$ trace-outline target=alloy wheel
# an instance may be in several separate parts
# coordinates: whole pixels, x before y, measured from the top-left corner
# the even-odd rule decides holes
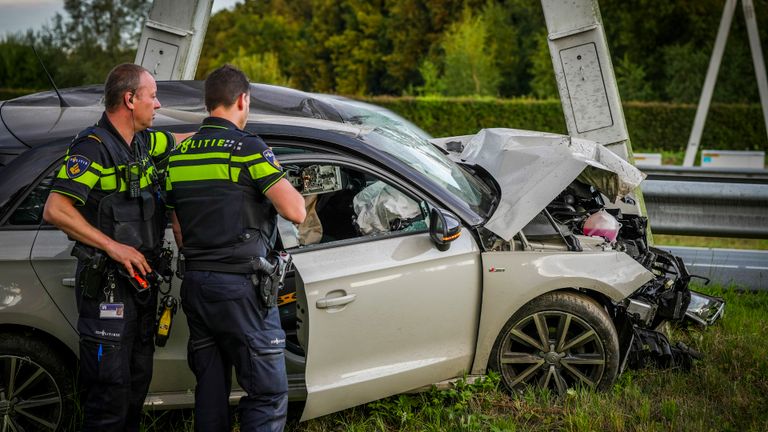
[[[499,355],[499,368],[505,380],[511,388],[519,388],[527,384],[542,388],[548,388],[562,395],[570,388],[579,386],[595,388],[603,375],[607,362],[605,348],[595,329],[583,319],[571,313],[560,311],[541,311],[528,315],[516,323],[505,335]]]
[[[61,392],[51,374],[38,364],[28,358],[11,355],[1,355],[0,360],[0,432],[35,431],[53,431],[58,427],[62,416],[63,400]]]

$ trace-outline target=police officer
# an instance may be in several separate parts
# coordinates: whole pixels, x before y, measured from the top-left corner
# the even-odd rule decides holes
[[[182,305],[189,327],[188,362],[197,380],[195,395],[195,431],[230,431],[228,399],[231,387],[231,370],[234,365],[238,382],[247,395],[239,401],[240,431],[278,431],[284,428],[287,406],[287,379],[284,361],[285,334],[281,327],[277,307],[262,299],[252,281],[255,260],[266,255],[273,248],[276,235],[276,213],[295,223],[301,223],[306,215],[303,198],[284,177],[281,167],[271,150],[259,137],[244,131],[249,112],[250,86],[245,74],[229,64],[211,72],[205,83],[205,104],[210,114],[195,135],[180,144],[170,157],[168,172],[168,203],[174,210],[177,239],[185,259],[185,273],[181,289]]]
[[[152,270],[153,259],[160,249],[165,228],[164,207],[160,193],[159,162],[166,160],[176,141],[191,134],[176,136],[169,133],[147,130],[152,124],[155,110],[160,107],[155,80],[145,68],[132,64],[123,64],[114,68],[107,77],[104,90],[105,111],[97,124],[82,131],[73,141],[55,180],[44,210],[44,218],[76,241],[72,254],[78,258],[76,281],[76,296],[79,315],[77,327],[80,334],[80,364],[81,405],[84,413],[83,430],[114,431],[138,431],[143,405],[152,375],[153,335],[157,291],[140,283]]]

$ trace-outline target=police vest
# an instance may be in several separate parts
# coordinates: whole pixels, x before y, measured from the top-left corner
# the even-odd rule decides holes
[[[123,144],[107,130],[97,126],[93,126],[83,131],[76,137],[75,141],[89,135],[94,137],[104,145],[115,169],[116,187],[114,191],[102,198],[99,202],[95,220],[87,220],[102,232],[116,241],[133,247],[150,257],[154,254],[161,245],[164,234],[166,221],[164,213],[164,204],[160,201],[159,186],[140,170],[132,175],[139,177],[139,197],[129,197],[128,170],[130,161],[125,156],[120,157]],[[138,154],[149,157],[143,143],[138,141],[133,144],[141,146]]]
[[[170,157],[168,169],[170,190],[174,197],[174,210],[182,228],[183,240],[182,252],[185,258],[185,270],[214,271],[236,273],[253,273],[253,262],[256,258],[265,256],[273,248],[276,238],[276,211],[270,201],[252,186],[238,183],[240,169],[232,165],[232,152],[247,134],[230,130],[205,137],[214,141],[225,137],[229,143],[227,148],[209,146],[191,156],[176,153]]]

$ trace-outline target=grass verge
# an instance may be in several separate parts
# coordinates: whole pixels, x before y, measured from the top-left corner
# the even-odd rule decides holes
[[[759,250],[768,250],[768,239],[754,239],[732,238],[714,237],[669,235],[657,234],[653,233],[654,245],[669,246],[701,247],[710,248],[742,249]]]
[[[445,391],[433,390],[417,395],[400,395],[303,423],[290,422],[286,430],[311,432],[330,431],[602,431],[768,431],[768,357],[768,340],[762,336],[768,332],[768,292],[742,292],[719,288],[700,288],[705,293],[725,297],[728,303],[725,316],[717,325],[705,330],[697,329],[675,330],[673,337],[702,352],[705,357],[690,371],[646,369],[629,371],[621,376],[611,391],[602,393],[585,390],[571,391],[563,399],[546,392],[531,390],[511,397],[497,389],[498,377],[491,373],[483,382],[471,384],[461,382],[453,389]]]
[[[768,333],[768,292],[746,292],[720,287],[693,287],[701,292],[726,298],[726,315],[714,326],[707,329],[693,328],[672,330],[672,341],[681,341],[703,353],[704,357],[691,371],[646,369],[626,371],[609,392],[574,390],[561,398],[545,391],[530,390],[511,396],[499,390],[499,377],[491,372],[484,380],[470,384],[462,380],[450,390],[433,390],[418,394],[398,395],[298,424],[299,411],[295,411],[286,428],[290,432],[359,431],[514,431],[644,431],[767,431],[768,424],[768,339],[762,336]],[[145,415],[142,431],[193,431],[191,409],[149,413]]]

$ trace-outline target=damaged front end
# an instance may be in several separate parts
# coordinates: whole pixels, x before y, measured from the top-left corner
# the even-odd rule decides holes
[[[619,334],[621,351],[621,369],[652,364],[662,367],[689,367],[699,354],[681,343],[672,344],[663,331],[667,324],[692,324],[706,326],[713,324],[723,314],[724,300],[689,290],[690,275],[681,259],[665,251],[650,246],[647,237],[648,221],[646,217],[631,213],[638,208],[631,195],[645,177],[642,172],[604,147],[591,141],[562,135],[510,129],[485,129],[474,135],[436,139],[430,141],[445,151],[450,158],[470,169],[480,168],[494,179],[500,192],[497,208],[478,232],[485,251],[617,251],[626,253],[649,271],[650,280],[623,299],[606,303]]]
[[[618,208],[605,208],[604,197],[594,187],[576,180],[548,205],[545,211],[577,237],[584,236],[587,222],[591,216],[604,211],[618,222],[618,235],[612,240],[603,238],[601,247],[622,251],[628,254],[653,274],[653,278],[625,299],[613,305],[612,313],[619,335],[622,352],[621,371],[627,367],[636,368],[648,365],[664,368],[689,368],[695,359],[701,358],[700,354],[681,342],[671,343],[665,333],[668,325],[693,325],[708,326],[714,324],[722,315],[725,305],[724,300],[690,290],[689,285],[692,278],[697,277],[689,274],[682,260],[668,252],[648,245],[647,236],[647,217],[625,214]]]

